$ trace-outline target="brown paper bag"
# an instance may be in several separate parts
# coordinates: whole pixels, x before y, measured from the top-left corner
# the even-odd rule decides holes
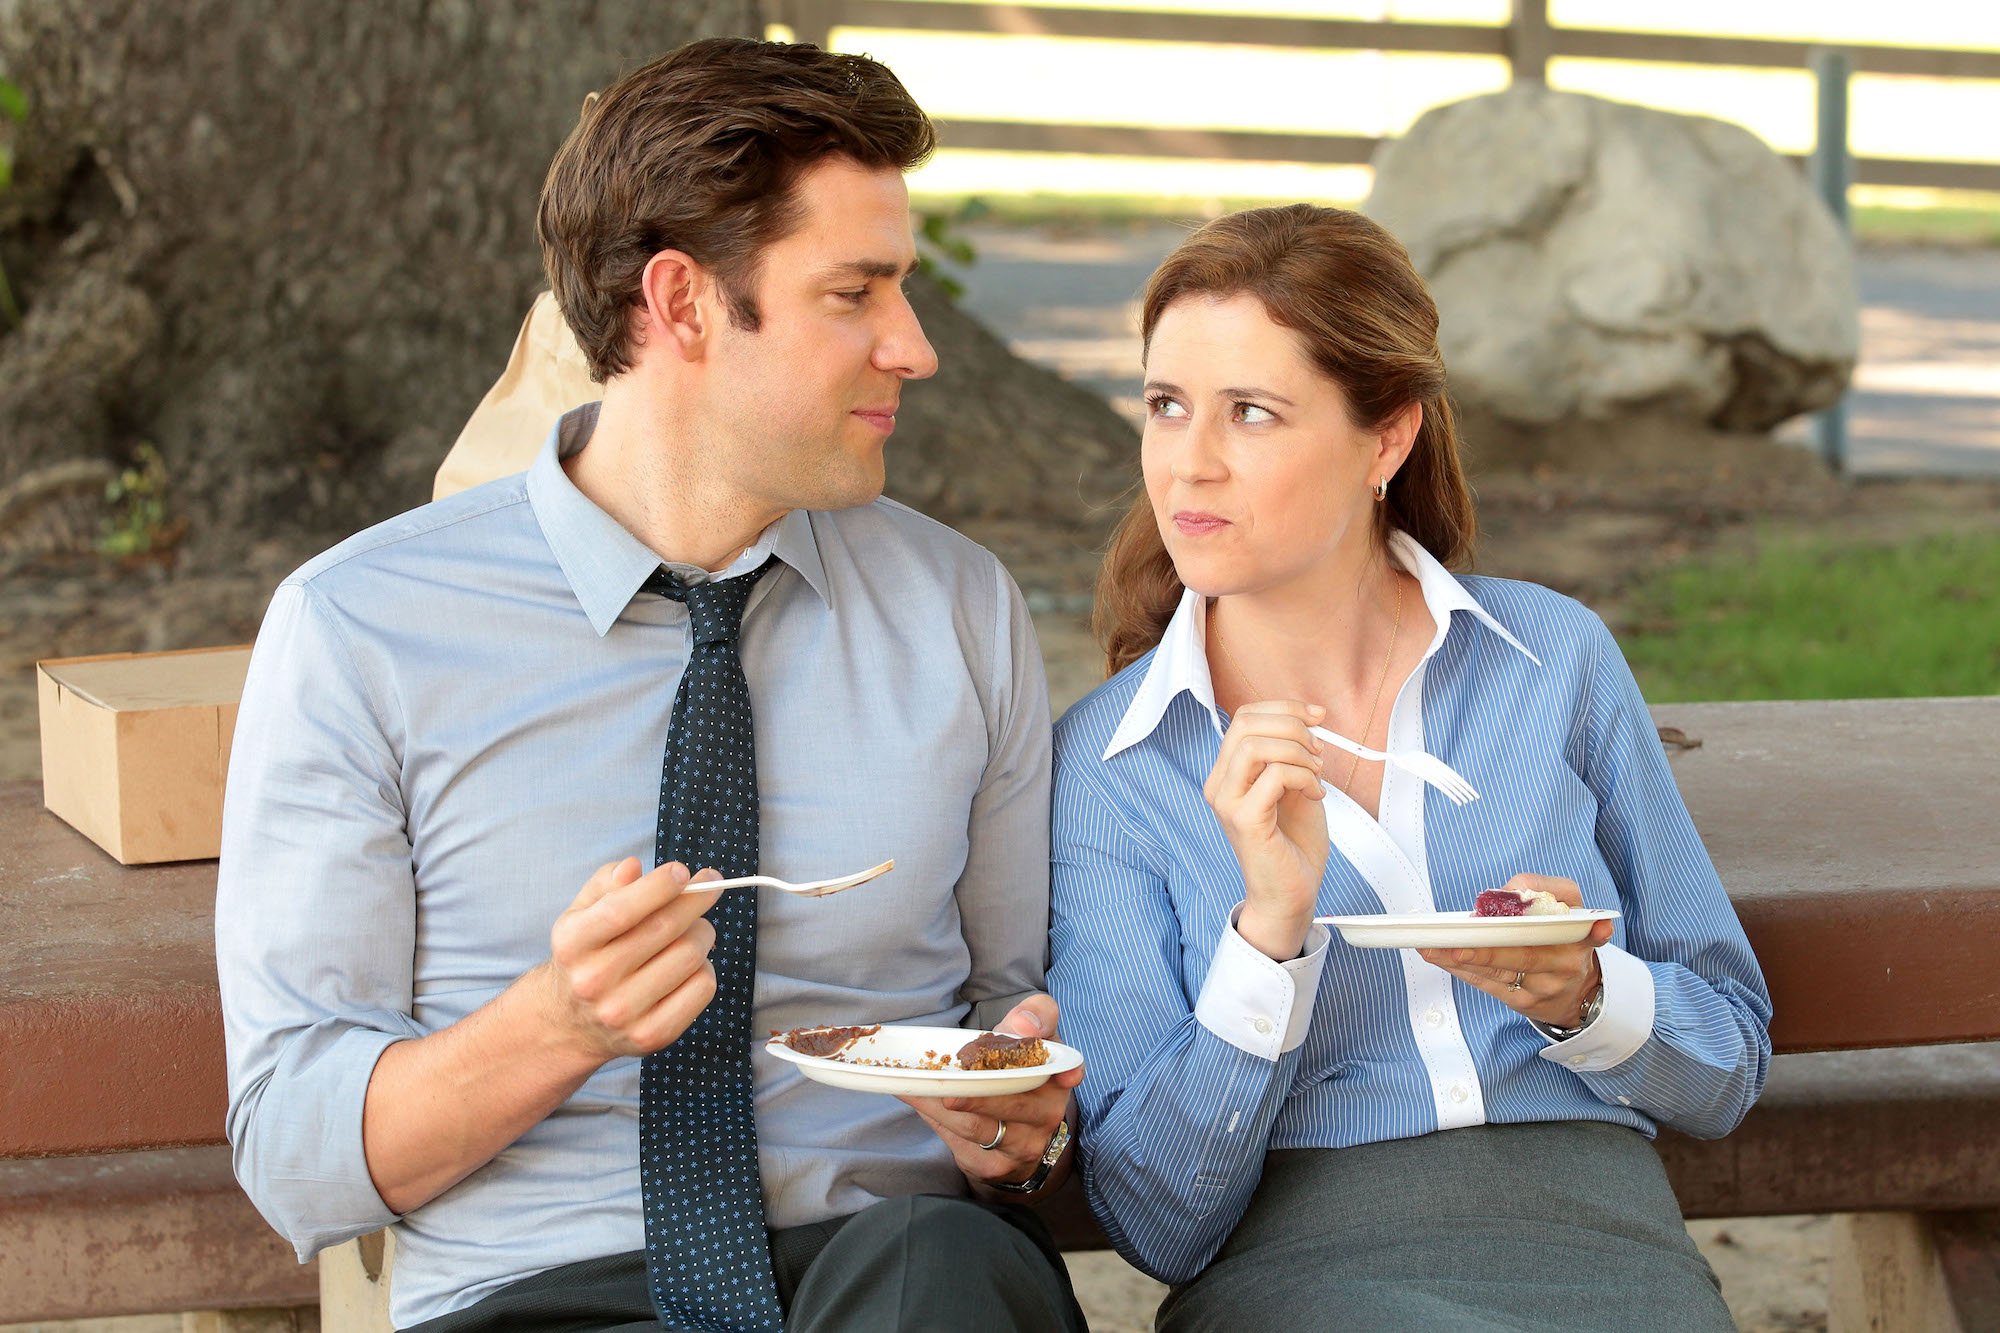
[[[568,410],[601,397],[603,387],[590,379],[586,359],[549,292],[539,294],[525,320],[505,370],[474,411],[435,476],[433,499],[527,469],[558,418]]]

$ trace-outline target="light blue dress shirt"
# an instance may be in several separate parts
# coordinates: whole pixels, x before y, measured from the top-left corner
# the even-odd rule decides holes
[[[1395,533],[1391,557],[1417,577],[1437,632],[1390,713],[1390,748],[1429,750],[1469,779],[1483,798],[1458,808],[1401,770],[1387,769],[1377,819],[1336,790],[1324,802],[1333,848],[1317,900],[1318,915],[1469,910],[1477,893],[1524,871],[1575,879],[1587,906],[1621,910],[1614,941],[1598,950],[1606,985],[1602,1015],[1580,1035],[1555,1043],[1507,1006],[1404,950],[1354,948],[1314,926],[1302,958],[1280,965],[1249,946],[1233,928],[1244,894],[1241,872],[1202,791],[1224,734],[1204,651],[1205,601],[1189,592],[1158,646],[1077,704],[1056,726],[1051,988],[1062,1007],[1064,1037],[1089,1055],[1080,1095],[1082,1171],[1093,1210],[1124,1257],[1168,1282],[1188,1281],[1210,1261],[1249,1204],[1267,1149],[1349,1146],[1476,1124],[1590,1119],[1714,1138],[1734,1128],[1762,1089],[1768,1065],[1770,1004],[1760,971],[1678,793],[1639,691],[1611,634],[1586,607],[1536,585],[1483,577],[1456,578],[1406,535]]]
[[[239,1178],[265,1215],[304,1256],[394,1222],[365,1169],[360,1116],[372,1067],[385,1047],[461,1020],[548,956],[550,926],[598,866],[632,854],[650,867],[667,722],[689,649],[685,606],[640,590],[658,557],[573,487],[557,458],[586,446],[596,405],[565,416],[530,470],[395,517],[306,564],[277,590],[256,645],[238,721],[226,798],[216,931],[230,1070],[229,1131]],[[994,557],[946,527],[882,499],[854,510],[788,514],[743,559],[778,558],[747,607],[740,647],[754,704],[764,872],[799,880],[843,874],[894,856],[897,869],[862,889],[820,900],[760,891],[756,1031],[830,1022],[989,1026],[1042,984],[1047,925],[1049,708],[1039,652],[1020,593]],[[546,1267],[641,1248],[637,1059],[616,1059],[488,1165],[399,1221],[393,1316],[399,1326],[445,1313]],[[759,1050],[754,1061],[766,1219],[779,1228],[844,1215],[885,1197],[966,1189],[945,1145],[900,1101],[821,1086]]]

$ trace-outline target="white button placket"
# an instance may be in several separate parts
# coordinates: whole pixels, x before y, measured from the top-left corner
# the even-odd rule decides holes
[[[1378,823],[1347,798],[1330,793],[1325,804],[1330,834],[1336,846],[1370,883],[1386,913],[1435,912],[1436,905],[1427,870],[1424,831],[1424,784],[1391,767],[1385,770]],[[1398,950],[1407,994],[1407,1020],[1427,1075],[1440,1130],[1485,1123],[1483,1090],[1459,1019],[1451,976],[1408,950]],[[1428,663],[1443,635],[1443,625],[1430,650],[1398,694],[1390,716],[1389,744],[1392,749],[1423,749],[1422,698]]]

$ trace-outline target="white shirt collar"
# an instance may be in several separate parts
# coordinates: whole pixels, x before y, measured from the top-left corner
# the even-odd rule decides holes
[[[1207,710],[1219,733],[1222,727],[1205,650],[1206,598],[1186,589],[1175,614],[1165,629],[1152,660],[1103,755],[1104,761],[1153,734],[1173,699],[1185,690]],[[1473,598],[1463,585],[1414,539],[1399,530],[1390,532],[1389,551],[1398,566],[1414,575],[1437,630],[1425,658],[1436,652],[1448,631],[1452,611],[1466,611],[1539,667],[1541,663],[1525,645]]]
[[[1149,736],[1156,729],[1170,703],[1180,692],[1189,692],[1210,714],[1220,732],[1221,725],[1215,702],[1212,679],[1205,653],[1206,599],[1191,590],[1184,590],[1178,609],[1164,631],[1150,664],[1102,757],[1105,761]]]
[[[737,577],[758,568],[768,560],[775,549],[780,527],[786,520],[782,517],[761,532],[757,540],[721,571],[709,571],[698,565],[674,561],[661,561],[662,565],[688,586]]]

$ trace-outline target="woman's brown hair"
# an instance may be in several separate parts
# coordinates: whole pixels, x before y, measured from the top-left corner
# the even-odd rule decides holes
[[[1165,260],[1147,285],[1142,308],[1142,335],[1146,349],[1164,311],[1182,298],[1256,296],[1274,323],[1294,331],[1313,366],[1342,389],[1356,428],[1379,430],[1412,403],[1421,405],[1424,417],[1413,447],[1377,512],[1379,540],[1400,527],[1447,567],[1469,565],[1477,531],[1471,493],[1464,478],[1443,361],[1437,346],[1437,307],[1401,244],[1381,226],[1357,212],[1302,204],[1235,212],[1198,229]],[[1106,652],[1107,674],[1115,673],[1156,646],[1184,591],[1158,529],[1149,498],[1142,488],[1113,536],[1097,579],[1092,625]]]
[[[554,158],[542,192],[537,222],[550,287],[598,382],[630,368],[630,317],[645,266],[659,250],[679,249],[715,272],[733,323],[754,333],[761,319],[753,296],[760,252],[799,225],[795,184],[803,170],[826,157],[845,157],[865,167],[907,171],[927,158],[936,146],[934,127],[893,73],[869,57],[744,38],[712,38],[689,43],[625,76],[593,101]]]

